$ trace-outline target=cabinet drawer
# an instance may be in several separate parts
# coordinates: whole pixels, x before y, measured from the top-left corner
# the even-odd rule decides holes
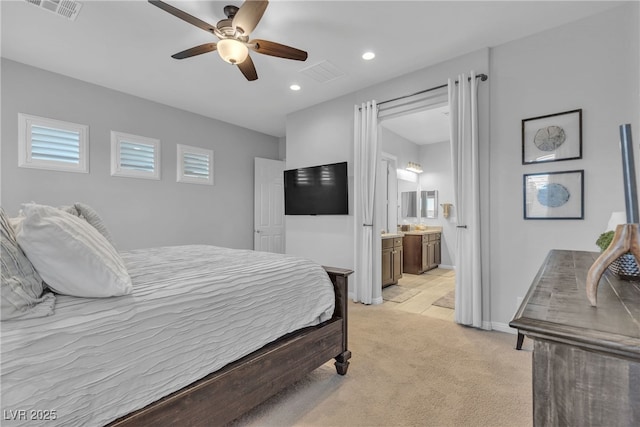
[[[431,241],[439,241],[441,238],[441,234],[439,233],[433,233],[428,235],[428,240]]]
[[[403,243],[403,238],[401,237],[397,238],[394,238],[393,241],[393,246],[397,248],[398,247],[402,247]]]
[[[393,248],[395,239],[391,238],[386,238],[388,239],[382,239],[382,249]]]

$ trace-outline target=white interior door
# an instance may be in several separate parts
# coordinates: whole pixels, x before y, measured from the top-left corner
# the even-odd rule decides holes
[[[271,159],[255,158],[254,189],[254,250],[280,253],[284,253],[284,174],[285,162]]]

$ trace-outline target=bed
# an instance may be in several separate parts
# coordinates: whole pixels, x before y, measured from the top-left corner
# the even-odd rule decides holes
[[[95,426],[224,425],[333,358],[338,375],[346,374],[351,354],[347,348],[347,282],[350,270],[322,267],[305,259],[291,256],[201,245],[187,245],[124,251],[119,253],[131,279],[133,291],[124,295],[107,298],[85,298],[56,294],[55,311],[50,316],[20,318],[2,322],[2,389],[3,425]]]

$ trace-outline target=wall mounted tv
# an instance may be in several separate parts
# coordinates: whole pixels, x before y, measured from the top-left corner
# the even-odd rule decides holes
[[[285,215],[348,215],[348,189],[347,162],[338,163],[288,170],[284,170]]]

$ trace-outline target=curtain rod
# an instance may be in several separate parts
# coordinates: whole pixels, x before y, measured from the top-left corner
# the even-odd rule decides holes
[[[387,103],[395,101],[414,96],[418,95],[432,91],[448,87],[448,84],[444,84],[439,86],[438,86],[427,89],[408,95],[403,96],[388,100],[377,103],[378,106]],[[485,74],[479,74],[475,76],[482,81],[486,81],[489,77]],[[471,77],[467,78],[470,82]],[[455,84],[459,83],[456,79]]]

